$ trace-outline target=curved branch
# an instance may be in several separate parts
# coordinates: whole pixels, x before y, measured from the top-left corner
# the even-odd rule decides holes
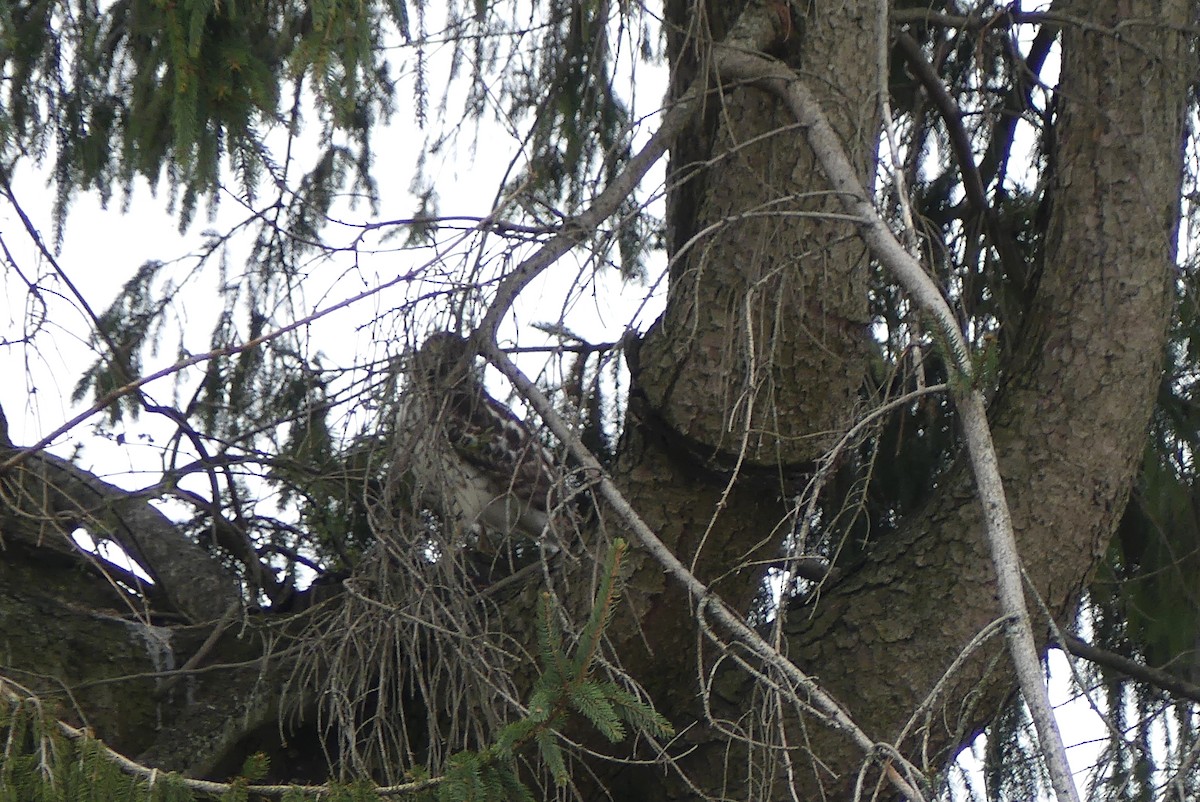
[[[17,469],[0,471],[0,509],[8,536],[20,537],[35,546],[77,553],[69,537],[76,528],[84,527],[97,539],[111,539],[151,574],[157,586],[175,608],[195,621],[213,620],[240,598],[236,579],[199,546],[180,532],[176,524],[151,504],[145,495],[115,486],[78,467],[67,460],[45,452],[21,451],[25,462]],[[52,533],[55,538],[47,540],[46,533]],[[0,449],[0,457],[9,449]]]

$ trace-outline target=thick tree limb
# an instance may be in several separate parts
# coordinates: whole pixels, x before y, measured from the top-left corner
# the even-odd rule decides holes
[[[210,555],[180,532],[176,524],[151,504],[147,498],[104,481],[64,459],[45,452],[22,452],[26,456],[22,465],[3,472],[0,518],[4,537],[13,537],[35,546],[78,554],[70,535],[81,526],[96,539],[112,539],[150,574],[160,591],[170,600],[171,605],[194,621],[215,620],[239,595],[236,580]]]

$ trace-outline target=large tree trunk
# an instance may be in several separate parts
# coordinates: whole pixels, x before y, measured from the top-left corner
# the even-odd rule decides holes
[[[1187,23],[1187,4],[1176,2],[1073,4],[1065,13],[1083,21],[1065,31],[1051,224],[1038,293],[1018,360],[1004,367],[1006,384],[994,413],[996,441],[1023,559],[1038,593],[1060,624],[1069,620],[1123,508],[1144,439],[1169,316],[1181,172],[1182,114],[1189,64],[1181,29]],[[695,242],[677,232],[689,223],[674,215],[676,253],[668,309],[645,340],[636,375],[645,408],[634,408],[623,479],[640,512],[705,580],[739,604],[761,572],[730,573],[785,530],[779,489],[755,474],[758,465],[782,465],[777,477],[818,453],[847,424],[862,374],[855,338],[863,336],[863,256],[849,225],[782,216],[738,224],[736,232],[710,227],[797,191],[820,192],[813,168],[788,174],[779,164],[806,164],[801,132],[788,131],[740,149],[748,137],[737,124],[752,119],[754,133],[783,129],[791,122],[771,98],[747,87],[725,87],[718,133],[684,143],[712,142],[712,151],[689,158],[718,165],[704,173],[701,199],[684,199],[695,212]],[[944,480],[934,500],[898,534],[872,544],[865,565],[823,591],[813,606],[792,614],[787,653],[843,702],[872,740],[924,746],[931,771],[987,723],[1013,685],[1000,637],[976,652],[909,726],[911,718],[969,642],[1001,615],[972,476],[963,467]],[[821,93],[828,110],[867,110],[858,120],[832,114],[866,184],[875,131],[870,8],[821,6],[790,61]],[[696,647],[683,595],[647,565],[633,578],[642,629],[626,643],[662,711],[683,727],[698,717],[696,666],[678,656]],[[801,798],[844,797],[866,757],[844,735],[792,721]],[[698,748],[683,762],[702,787],[739,798],[746,788],[745,751],[729,748],[728,737],[700,727],[688,739]],[[710,699],[716,716],[743,723],[748,705],[764,703],[750,678],[731,669]],[[725,450],[744,455],[739,475],[695,470],[697,460]],[[1155,21],[1114,36],[1111,26],[1131,15]],[[756,304],[763,285],[780,304]]]
[[[741,569],[751,556],[774,556],[798,480],[855,416],[867,359],[866,250],[838,215],[841,207],[818,182],[815,158],[777,100],[763,90],[725,85],[714,78],[698,128],[680,142],[672,156],[668,216],[672,226],[671,283],[666,311],[630,356],[634,382],[626,444],[618,473],[631,501],[684,561],[693,561],[706,581],[721,577],[720,590],[746,605],[761,576],[761,568]],[[875,82],[838,80],[837,71],[870,76],[878,40],[867,7],[848,4],[839,10],[822,9],[780,31],[782,57],[796,68],[815,63],[827,91],[821,96],[840,111],[835,122],[867,184],[875,162]],[[678,44],[676,84],[688,84],[694,76],[691,49],[708,47],[702,31]],[[661,618],[674,633],[656,631],[653,643],[691,635],[670,624],[679,609]],[[646,581],[661,584],[661,573],[648,566]]]
[[[747,610],[763,576],[760,560],[772,560],[789,526],[789,507],[807,470],[854,418],[868,358],[866,249],[838,214],[842,208],[819,181],[815,157],[777,99],[764,91],[711,78],[701,119],[673,148],[669,173],[670,287],[666,311],[629,356],[633,389],[617,480],[635,508],[679,558],[739,609]],[[778,22],[777,55],[792,67],[816,73],[862,181],[870,183],[876,153],[876,81],[869,80],[880,41],[868,3],[848,3],[836,8],[810,6],[808,18]],[[628,668],[679,729],[704,721],[696,705],[694,614],[687,599],[650,558],[635,553],[627,594],[637,620],[615,620],[613,634]],[[709,3],[702,14],[689,2],[672,9],[685,34],[672,37],[673,86],[679,94],[711,60],[710,44],[728,34],[742,4]],[[625,771],[624,798],[655,798],[657,786]]]

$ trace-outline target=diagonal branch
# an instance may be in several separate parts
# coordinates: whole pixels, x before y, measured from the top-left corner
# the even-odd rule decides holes
[[[579,245],[607,219],[618,212],[626,198],[631,195],[649,170],[668,150],[701,108],[709,77],[702,73],[665,112],[657,129],[646,145],[633,157],[584,212],[564,223],[557,234],[540,247],[533,255],[523,261],[499,283],[496,294],[478,327],[483,339],[494,335],[504,317],[521,291],[540,274],[573,248]],[[740,16],[726,38],[728,46],[755,51],[766,50],[780,37],[779,21],[761,13],[756,4],[750,4],[747,11]]]
[[[581,244],[610,217],[618,212],[626,198],[631,195],[649,170],[667,151],[672,141],[685,129],[700,106],[698,89],[693,88],[666,111],[661,124],[650,140],[626,165],[613,181],[600,193],[586,210],[565,222],[557,233],[501,280],[494,298],[479,326],[479,331],[494,334],[520,292],[539,275],[572,249]]]
[[[566,445],[570,453],[595,480],[600,493],[649,554],[680,584],[695,601],[701,615],[708,614],[757,657],[777,671],[791,683],[795,692],[803,692],[805,701],[830,727],[846,736],[868,756],[890,753],[892,762],[899,763],[909,777],[921,777],[920,771],[897,755],[886,745],[876,744],[854,721],[847,710],[795,664],[764,639],[715,593],[691,572],[647,525],[613,482],[601,464],[561,417],[543,392],[490,340],[482,345],[484,356],[513,383],[522,397],[527,400],[557,438]],[[889,762],[885,771],[893,785],[910,800],[924,800],[920,790],[910,782]]]
[[[1118,654],[1094,646],[1070,634],[1063,633],[1061,643],[1057,644],[1059,648],[1099,666],[1116,671],[1134,680],[1155,686],[1177,697],[1200,703],[1200,686],[1186,681],[1164,670],[1148,666]]]

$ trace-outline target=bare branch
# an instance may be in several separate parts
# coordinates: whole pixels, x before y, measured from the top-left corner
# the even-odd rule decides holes
[[[1164,670],[1151,667],[1115,653],[1094,646],[1073,635],[1063,633],[1061,642],[1056,645],[1061,649],[1095,664],[1121,673],[1132,679],[1155,686],[1179,698],[1200,703],[1200,686],[1186,681]]]
[[[601,495],[612,507],[642,546],[688,593],[698,605],[698,615],[710,615],[752,653],[776,670],[799,690],[804,691],[806,703],[821,716],[825,724],[846,736],[870,758],[880,754],[881,745],[877,744],[857,725],[844,707],[821,688],[819,684],[764,639],[715,593],[695,576],[647,525],[613,482],[603,467],[557,412],[548,398],[494,343],[488,342],[483,347],[487,359],[508,378],[542,418],[553,434],[565,444],[572,455],[594,479]],[[904,779],[894,766],[887,764],[886,772],[893,785],[910,800],[924,800],[920,790]],[[920,770],[896,756],[892,756],[910,776],[921,776]]]
[[[297,793],[318,798],[328,795],[331,789],[328,785],[315,786],[283,785],[250,785],[223,783],[180,776],[179,780],[192,790],[207,794],[224,794],[236,788],[247,794],[281,799],[287,793]],[[140,778],[153,785],[164,772],[137,762],[95,740],[87,731],[72,726],[55,718],[54,723],[62,734],[70,740],[78,742],[91,741],[104,757],[118,767],[123,773]],[[415,794],[436,787],[444,780],[441,776],[401,784],[372,788],[373,793],[379,796],[395,796]],[[9,702],[18,703],[30,700],[40,701],[25,689],[0,675],[0,698]]]
[[[500,282],[496,295],[478,327],[484,338],[493,337],[503,318],[522,289],[569,250],[582,242],[608,218],[619,210],[622,202],[632,193],[645,175],[690,123],[702,104],[701,100],[709,78],[701,73],[686,91],[667,109],[657,130],[646,145],[631,159],[617,176],[596,198],[588,209],[562,226],[559,232]],[[781,33],[769,15],[760,14],[757,4],[751,4],[738,19],[727,38],[728,46],[756,51],[768,49]]]

